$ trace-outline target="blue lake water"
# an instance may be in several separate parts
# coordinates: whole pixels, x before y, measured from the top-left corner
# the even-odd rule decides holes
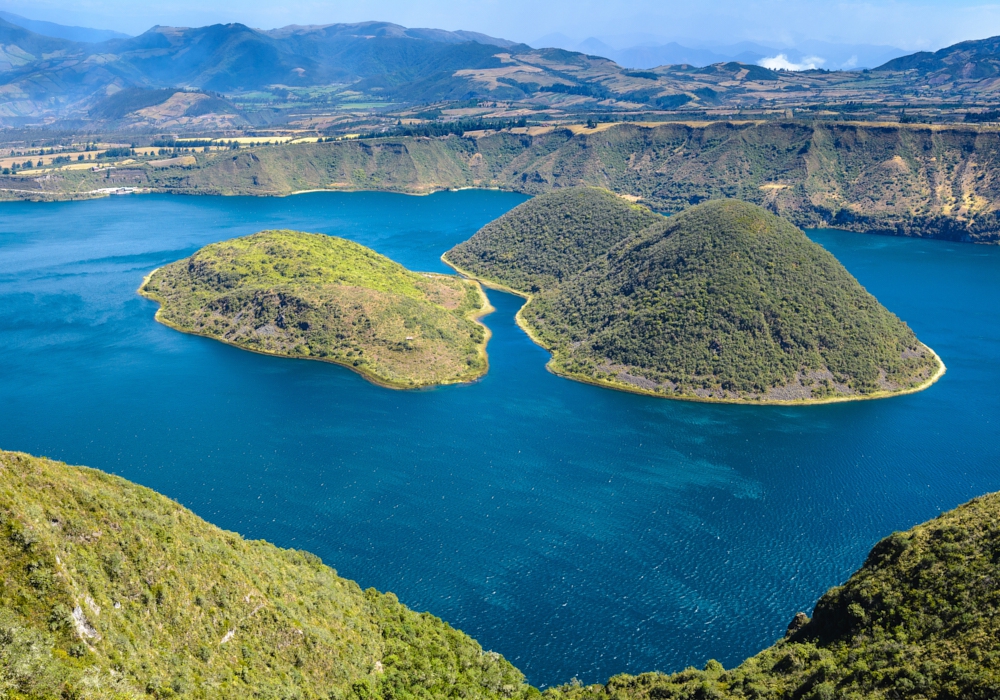
[[[397,594],[407,605],[439,615],[513,661],[534,684],[604,680],[613,673],[679,669],[715,657],[729,667],[778,638],[797,610],[809,611],[823,590],[846,579],[876,540],[1000,486],[1000,248],[877,237],[830,231],[810,233],[941,355],[950,370],[938,384],[919,394],[886,400],[801,408],[722,406],[668,401],[620,393],[563,380],[544,371],[547,354],[530,342],[512,321],[520,300],[492,291],[490,374],[474,385],[411,392],[382,389],[335,365],[266,357],[172,331],[152,321],[156,306],[134,294],[145,274],[210,242],[277,226],[337,234],[368,245],[413,269],[445,271],[438,255],[525,198],[515,194],[469,191],[419,198],[385,194],[309,194],[285,199],[144,197],[73,203],[0,205],[0,446],[105,469],[165,493],[221,527],[317,553],[344,576]]]

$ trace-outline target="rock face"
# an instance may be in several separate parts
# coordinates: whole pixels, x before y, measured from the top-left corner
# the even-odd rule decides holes
[[[446,260],[461,260],[473,274],[533,296],[518,317],[535,339],[554,353],[549,367],[559,374],[620,389],[676,398],[782,403],[878,397],[925,387],[944,369],[938,359],[905,324],[877,302],[829,253],[810,241],[800,230],[756,205],[730,200],[709,201],[670,218],[622,217],[622,205],[611,203],[612,213],[600,218],[589,213],[609,201],[607,193],[587,188],[568,196],[563,193],[538,197],[529,216],[517,216],[517,209],[447,254]],[[583,241],[590,241],[591,221],[598,221],[593,238],[604,243],[581,254]],[[567,259],[567,248],[578,254],[571,265],[553,266]]]
[[[810,622],[810,618],[804,612],[798,612],[795,616],[791,622],[790,622],[786,631],[786,638],[793,636],[806,626]]]
[[[267,231],[244,238],[208,245],[190,257],[157,270],[142,285],[141,294],[162,303],[156,319],[178,330],[208,336],[249,350],[290,357],[325,360],[348,366],[372,380],[388,386],[404,388],[469,381],[485,373],[487,331],[475,318],[489,309],[479,284],[442,275],[417,274],[357,243],[329,236],[289,231]]]

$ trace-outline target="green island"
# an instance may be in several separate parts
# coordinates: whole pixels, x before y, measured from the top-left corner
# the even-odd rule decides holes
[[[156,320],[180,331],[201,335],[260,353],[333,362],[354,370],[373,382],[392,388],[410,388],[472,381],[487,372],[486,344],[490,333],[475,319],[491,310],[483,290],[474,282],[444,275],[416,273],[363,246],[338,237],[282,230],[269,231],[205,246],[190,257],[155,270],[143,282],[139,293],[161,304]]]
[[[763,403],[810,403],[883,397],[925,389],[944,373],[944,364],[895,316],[882,306],[830,255],[791,224],[753,204],[729,200],[709,201],[669,218],[636,214],[634,205],[599,189],[585,188],[543,195],[524,203],[445,254],[443,259],[462,273],[529,297],[517,320],[531,337],[552,353],[551,371],[574,379],[639,393],[692,400]]]
[[[415,614],[395,598],[341,578],[314,555],[245,539],[210,525],[176,503],[152,491],[98,471],[11,452],[0,454],[0,696],[22,700],[178,698],[282,698],[364,700],[547,698],[551,700],[845,700],[910,698],[987,699],[1000,695],[1000,552],[1000,494],[986,495],[907,532],[893,534],[876,545],[859,571],[820,599],[811,618],[796,614],[784,639],[728,671],[715,661],[674,674],[618,675],[602,685],[569,684],[538,693],[510,663],[429,613]]]

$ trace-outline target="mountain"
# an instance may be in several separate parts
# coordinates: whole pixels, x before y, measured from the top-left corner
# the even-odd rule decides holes
[[[578,273],[616,246],[662,218],[645,207],[631,203],[619,196],[601,188],[575,187],[556,191],[530,200],[485,226],[470,239],[454,247],[442,256],[445,262],[479,279],[523,293],[532,293],[554,286]]]
[[[720,700],[772,700],[856,698],[870,700],[917,698],[985,700],[1000,697],[1000,597],[994,582],[1000,579],[1000,529],[1000,495],[992,494],[974,500],[910,530],[895,533],[874,546],[863,565],[844,585],[832,588],[819,600],[811,620],[801,612],[791,621],[786,638],[727,672],[717,661],[709,661],[704,670],[689,669],[672,675],[653,673],[612,678],[605,686],[568,686],[546,692],[550,700],[688,700],[705,697]]]
[[[245,539],[210,525],[171,500],[111,475],[17,453],[0,453],[0,696],[29,699],[131,700],[141,698],[411,698],[423,700],[449,696],[499,700],[536,694],[524,685],[523,676],[498,654],[486,652],[473,640],[429,614],[410,611],[391,594],[382,594],[340,577],[314,555]]]
[[[486,373],[486,330],[474,319],[489,309],[485,297],[477,284],[447,276],[415,273],[363,246],[337,237],[291,231],[267,231],[206,246],[190,257],[155,270],[144,283],[139,293],[162,304],[156,320],[179,330],[205,336],[257,352],[297,358],[325,360],[346,366],[381,385],[404,388],[469,381]]]
[[[860,71],[770,70],[755,64],[762,61],[775,68],[800,68],[838,65],[830,59],[752,45],[680,51],[684,47],[636,47],[643,55],[610,51],[610,45],[595,39],[586,41],[583,52],[529,46],[472,32],[407,28],[383,22],[286,27],[263,32],[237,23],[196,28],[154,27],[140,36],[95,44],[45,37],[0,19],[0,87],[6,98],[0,105],[0,126],[48,125],[109,130],[211,131],[277,123],[308,131],[334,129],[339,134],[396,124],[489,116],[495,119],[570,120],[585,115],[662,119],[665,114],[680,113],[699,120],[708,117],[788,118],[790,110],[806,109],[876,121],[901,118],[902,110],[940,120],[942,99],[949,104],[948,114],[968,112],[982,122],[994,106],[990,81],[954,81],[930,87],[915,72],[887,71],[877,79]],[[126,115],[111,123],[96,116],[100,103],[122,90],[205,91],[228,103],[229,109],[213,113],[205,103],[188,116],[188,96],[162,114]],[[816,44],[817,50],[838,51],[842,68],[865,65],[859,47]],[[635,71],[612,60],[634,68],[681,60],[685,63]],[[738,50],[730,60],[715,60]],[[690,64],[715,61],[701,68]]]
[[[39,35],[77,42],[90,43],[98,43],[114,39],[128,38],[129,35],[115,31],[63,25],[45,21],[33,20],[5,11],[0,11],[0,18],[10,23],[21,27]]]
[[[926,77],[931,85],[940,85],[955,81],[988,81],[992,85],[1000,76],[1000,36],[979,40],[962,42],[935,52],[921,52],[893,59],[880,66],[879,71],[914,71],[918,74]]]
[[[103,100],[124,89],[198,89],[217,92],[250,91],[268,87],[350,85],[385,99],[402,92],[416,99],[461,98],[470,93],[471,79],[455,75],[460,70],[498,69],[504,64],[496,54],[528,47],[472,32],[451,32],[429,29],[409,29],[382,22],[317,26],[295,26],[269,31],[255,30],[240,24],[219,25],[197,28],[155,27],[139,36],[91,45],[42,36],[0,19],[0,70],[6,69],[0,80],[8,99],[0,111],[0,117],[53,116],[84,116]]]
[[[924,388],[944,371],[939,359],[897,318],[883,307],[828,253],[792,225],[754,205],[729,199],[699,204],[673,217],[647,222],[617,205],[602,220],[591,213],[610,196],[590,188],[574,192],[543,195],[510,211],[500,223],[482,229],[455,257],[475,259],[472,272],[527,293],[526,282],[540,287],[518,315],[531,336],[554,354],[549,366],[556,373],[596,384],[669,397],[732,401],[786,402],[877,397]],[[601,245],[588,248],[593,217]],[[605,230],[622,221],[617,245]],[[531,251],[522,242],[538,236],[542,241]],[[587,252],[572,256],[568,265],[566,250]],[[586,260],[603,247],[608,252]]]

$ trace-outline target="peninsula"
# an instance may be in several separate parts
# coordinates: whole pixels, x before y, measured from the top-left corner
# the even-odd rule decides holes
[[[270,231],[208,245],[190,257],[155,270],[144,280],[139,293],[162,304],[156,315],[158,321],[178,330],[215,339],[252,351],[281,356],[334,362],[356,371],[373,382],[396,389],[465,382],[476,379],[487,371],[486,345],[489,333],[476,319],[491,310],[478,283],[445,275],[416,273],[357,243],[331,236],[284,230]]]
[[[755,205],[731,200],[709,201],[670,218],[633,214],[634,205],[593,187],[541,196],[518,207],[444,255],[444,260],[465,274],[529,297],[517,318],[530,337],[554,354],[548,367],[557,374],[595,384],[651,395],[694,400],[761,403],[809,403],[883,397],[923,389],[945,372],[941,361],[904,323],[877,302],[828,252],[810,241],[798,228]],[[606,208],[597,218],[590,209]],[[524,243],[540,240],[541,248]],[[605,229],[618,226],[617,236]]]

